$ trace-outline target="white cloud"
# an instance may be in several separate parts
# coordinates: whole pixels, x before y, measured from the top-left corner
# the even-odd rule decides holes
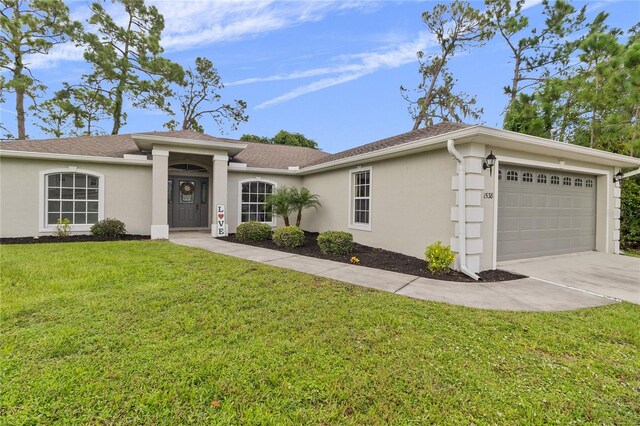
[[[259,109],[282,103],[303,95],[314,92],[333,86],[358,79],[382,69],[393,69],[408,63],[416,61],[416,53],[420,50],[424,51],[435,44],[435,38],[426,32],[421,32],[416,40],[397,45],[381,50],[350,55],[342,55],[338,59],[344,63],[331,67],[324,67],[278,75],[241,80],[227,84],[227,86],[281,80],[289,80],[335,74],[337,75],[319,80],[306,85],[300,86],[284,94],[266,101],[258,105],[255,109]]]
[[[522,10],[525,10],[536,6],[542,3],[542,0],[525,0],[525,1],[522,7]]]
[[[24,63],[32,70],[53,68],[63,61],[83,61],[83,47],[77,47],[72,43],[68,43],[56,45],[52,47],[48,54],[37,54],[26,56]]]

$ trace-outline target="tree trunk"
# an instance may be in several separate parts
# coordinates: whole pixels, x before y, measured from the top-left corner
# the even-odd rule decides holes
[[[118,85],[116,89],[116,95],[113,110],[113,114],[112,116],[114,121],[111,135],[118,135],[121,126],[121,122],[123,103],[123,94],[125,89],[125,85],[128,77],[129,59],[128,55],[129,53],[129,42],[127,42],[124,47],[123,59],[125,64],[121,70],[121,77]],[[127,34],[130,34],[133,21],[133,15],[128,6],[124,9],[129,13],[129,20],[127,28]]]
[[[116,135],[118,134],[121,126],[121,122],[123,101],[123,89],[121,89],[122,83],[120,83],[116,90],[116,94],[115,99],[113,106],[113,126],[111,134]]]
[[[302,214],[302,209],[299,209],[297,214],[296,225],[298,227],[300,227],[301,220]]]
[[[283,219],[286,227],[290,226],[289,218],[288,215],[283,215]]]
[[[26,139],[25,121],[24,98],[24,89],[20,88],[16,88],[16,109],[17,117],[18,139],[22,140]]]

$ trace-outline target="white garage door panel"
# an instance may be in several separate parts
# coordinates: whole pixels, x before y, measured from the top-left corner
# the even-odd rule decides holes
[[[499,171],[498,239],[497,256],[498,261],[574,252],[594,250],[595,246],[596,200],[596,180],[595,176],[520,167],[502,166]]]

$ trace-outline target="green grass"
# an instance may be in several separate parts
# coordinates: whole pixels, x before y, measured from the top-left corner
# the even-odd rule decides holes
[[[116,242],[1,246],[1,307],[0,424],[274,424],[516,424],[640,424],[640,306],[622,303],[599,308],[559,313],[515,313],[479,310],[416,300],[162,242]]]
[[[628,256],[636,257],[640,257],[640,249],[623,249],[624,254]]]

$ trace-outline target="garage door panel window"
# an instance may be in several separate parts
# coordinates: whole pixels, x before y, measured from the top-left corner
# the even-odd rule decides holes
[[[586,179],[585,186],[588,188],[592,188],[593,186],[593,180],[589,179]]]
[[[44,179],[45,187],[44,191],[46,199],[44,208],[45,221],[44,225],[48,227],[56,226],[58,221],[69,220],[71,225],[88,226],[100,221],[100,184],[101,176],[93,175],[88,172],[53,172],[46,173]]]
[[[528,172],[526,172],[522,174],[522,180],[523,182],[532,183],[533,181],[533,174]]]
[[[571,186],[572,184],[572,178],[570,177],[566,177],[566,175],[563,179],[563,186]]]
[[[518,181],[518,172],[512,170],[508,170],[510,171],[507,171],[506,178],[507,181]]]
[[[547,176],[544,174],[538,174],[537,177],[537,183],[540,184],[546,184],[547,182]]]
[[[556,175],[552,176],[551,175],[550,181],[551,185],[559,185],[560,183],[560,181],[559,176],[554,176]]]
[[[574,182],[574,185],[577,187],[581,187],[583,186],[583,182],[581,178],[576,178]]]

